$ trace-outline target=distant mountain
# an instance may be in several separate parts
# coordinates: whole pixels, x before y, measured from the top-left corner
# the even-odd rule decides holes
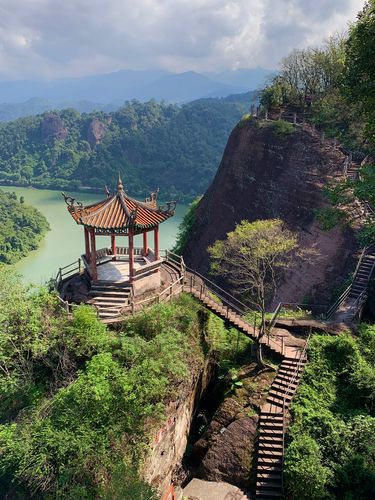
[[[209,78],[227,85],[232,85],[242,87],[247,89],[256,90],[264,86],[268,79],[276,74],[275,70],[271,70],[259,67],[255,68],[245,68],[229,71],[229,70],[218,73],[208,73],[206,74]]]
[[[81,112],[104,111],[108,112],[117,109],[127,101],[134,99],[144,102],[154,99],[158,101],[162,100],[172,103],[184,103],[201,98],[222,97],[255,89],[268,73],[267,69],[257,68],[253,70],[246,70],[228,71],[216,74],[202,74],[191,71],[180,73],[174,73],[158,70],[137,71],[133,70],[123,70],[106,74],[102,74],[79,78],[60,79],[49,81],[24,81],[0,82],[0,121],[8,121],[23,116],[32,115],[54,109],[58,110],[71,107]]]
[[[104,111],[109,112],[115,110],[123,104],[114,102],[110,104],[97,103],[85,100],[77,101],[66,101],[56,102],[40,98],[31,98],[24,102],[20,103],[6,103],[0,104],[0,122],[5,121],[11,121],[21,117],[34,115],[53,110],[60,110],[69,108],[73,108],[82,113],[89,113],[93,111]]]

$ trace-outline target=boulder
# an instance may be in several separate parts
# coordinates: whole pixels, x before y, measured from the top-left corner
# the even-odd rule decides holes
[[[228,427],[223,427],[220,433],[214,437],[214,441],[204,457],[200,466],[198,473],[200,478],[211,481],[226,481],[240,487],[247,487],[249,482],[249,477],[252,465],[254,445],[256,440],[258,416],[251,416],[238,419],[229,424]]]

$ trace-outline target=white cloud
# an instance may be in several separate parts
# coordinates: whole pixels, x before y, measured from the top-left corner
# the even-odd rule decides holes
[[[336,31],[342,31],[363,5],[364,0],[7,0],[2,0],[0,6],[0,79],[40,77],[76,76],[125,68],[141,69],[160,68],[177,71],[193,69],[199,71],[258,66],[275,67],[279,59],[295,46],[300,47],[320,43],[326,37]]]

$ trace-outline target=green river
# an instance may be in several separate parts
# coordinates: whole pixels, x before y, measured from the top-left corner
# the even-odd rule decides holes
[[[57,273],[58,268],[77,260],[84,251],[84,242],[83,227],[76,224],[68,212],[64,201],[59,191],[5,186],[0,186],[2,190],[16,193],[18,197],[23,196],[26,203],[32,205],[45,215],[49,222],[51,230],[47,234],[36,251],[31,252],[28,256],[16,263],[15,267],[27,282],[44,283]],[[177,205],[175,216],[160,225],[160,249],[171,248],[174,244],[180,222],[187,209],[187,205]],[[93,203],[102,199],[106,195],[79,192],[81,193],[68,193],[85,204]],[[97,249],[109,246],[109,237],[97,237]],[[118,237],[117,242],[118,246],[127,246],[127,238]],[[149,240],[149,246],[154,245],[152,236]],[[141,246],[141,241],[136,239],[136,245]]]

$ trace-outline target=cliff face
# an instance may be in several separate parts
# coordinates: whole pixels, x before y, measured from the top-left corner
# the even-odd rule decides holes
[[[245,219],[252,221],[260,219],[281,218],[289,229],[298,233],[299,248],[311,251],[308,259],[303,260],[296,257],[294,267],[287,272],[275,298],[275,303],[280,300],[298,302],[309,300],[316,302],[329,299],[330,294],[346,276],[348,268],[352,265],[351,257],[356,248],[353,231],[337,227],[327,232],[321,230],[314,216],[314,210],[327,205],[321,189],[330,179],[341,175],[345,157],[341,152],[320,141],[319,136],[310,129],[297,129],[289,136],[280,137],[275,134],[272,124],[248,122],[239,124],[231,133],[219,168],[215,178],[198,207],[196,220],[184,254],[187,265],[205,274],[209,271],[208,246],[218,239],[224,239],[237,223]]]

